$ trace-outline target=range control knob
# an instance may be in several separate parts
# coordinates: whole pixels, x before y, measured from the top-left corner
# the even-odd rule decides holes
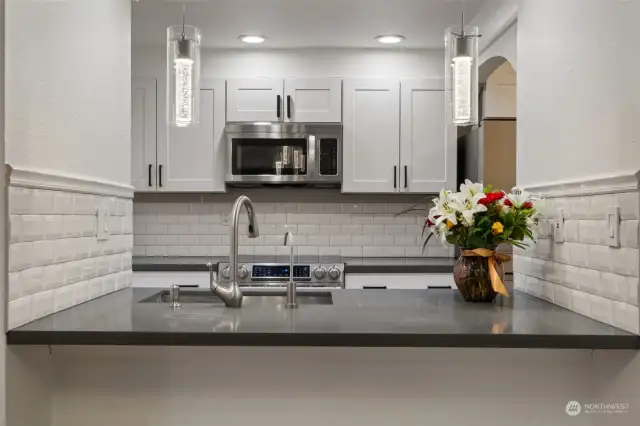
[[[335,280],[339,278],[341,274],[341,272],[338,268],[334,267],[332,267],[328,272],[330,278]]]
[[[230,273],[230,268],[227,264],[222,271],[222,275],[225,279],[229,279]]]
[[[319,267],[314,270],[314,275],[317,279],[321,279],[325,277],[326,273],[326,271],[324,268],[320,267]]]
[[[244,266],[240,266],[242,267],[239,267],[237,272],[238,278],[243,279],[247,277],[249,273],[246,267]]]

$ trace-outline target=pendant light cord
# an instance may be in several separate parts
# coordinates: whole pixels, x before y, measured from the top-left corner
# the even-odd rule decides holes
[[[186,13],[186,4],[184,4],[183,6],[183,10],[182,29],[182,40],[186,39],[185,29]]]
[[[461,34],[463,38],[465,34],[464,24],[465,26],[465,0],[461,0],[461,15],[462,19],[461,26]]]

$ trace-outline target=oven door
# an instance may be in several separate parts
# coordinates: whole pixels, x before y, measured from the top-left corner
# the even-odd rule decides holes
[[[309,143],[309,135],[303,134],[250,133],[228,134],[229,151],[227,184],[306,184],[315,171],[310,169],[310,163],[309,159],[314,157],[315,146]]]

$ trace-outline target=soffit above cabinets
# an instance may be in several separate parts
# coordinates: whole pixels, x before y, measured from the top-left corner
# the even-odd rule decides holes
[[[373,38],[382,34],[400,34],[406,37],[405,41],[393,48],[442,48],[445,27],[460,21],[461,0],[179,0],[140,0],[132,4],[132,41],[134,45],[164,45],[166,37],[166,27],[180,23],[183,4],[187,4],[187,22],[198,27],[203,31],[203,48],[244,48],[244,44],[237,39],[240,34],[261,34],[270,39],[258,48],[349,48],[384,47]],[[482,6],[491,0],[465,0],[466,21],[471,20]]]

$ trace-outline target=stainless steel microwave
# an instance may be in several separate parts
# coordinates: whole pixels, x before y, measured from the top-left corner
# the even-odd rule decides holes
[[[333,123],[259,123],[228,123],[225,129],[228,145],[228,170],[226,179],[227,185],[297,185],[340,186],[342,178],[342,125]]]

